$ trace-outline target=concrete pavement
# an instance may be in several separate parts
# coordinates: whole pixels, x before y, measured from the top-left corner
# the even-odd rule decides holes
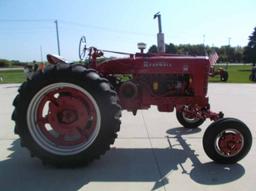
[[[174,113],[159,113],[154,106],[149,110],[138,112],[137,116],[134,116],[130,113],[123,111],[121,130],[118,138],[110,151],[87,167],[75,169],[59,169],[43,166],[38,159],[30,158],[28,151],[20,147],[18,136],[13,134],[13,128],[14,124],[11,120],[11,113],[13,109],[11,103],[17,92],[18,84],[8,84],[4,85],[0,85],[0,190],[40,190],[44,191],[49,190],[61,190],[65,191],[88,190],[100,190],[119,191],[138,190],[142,191],[151,190],[201,190],[208,191],[223,190],[228,191],[239,190],[250,191],[254,190],[254,182],[256,175],[254,162],[256,155],[254,143],[250,152],[245,159],[234,165],[221,165],[213,163],[205,154],[201,143],[203,134],[210,121],[205,122],[200,129],[192,131],[188,131],[180,127],[177,121]],[[210,101],[213,111],[223,111],[227,117],[235,117],[245,122],[251,130],[255,141],[256,117],[256,85],[252,84],[209,84],[209,91]]]

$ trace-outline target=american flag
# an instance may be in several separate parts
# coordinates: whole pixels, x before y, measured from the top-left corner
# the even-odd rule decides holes
[[[214,65],[217,61],[219,57],[216,51],[215,51],[209,55],[209,61],[211,65]]]

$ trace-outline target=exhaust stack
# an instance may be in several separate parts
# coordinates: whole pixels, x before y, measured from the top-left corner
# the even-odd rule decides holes
[[[165,44],[164,37],[164,33],[162,33],[161,17],[161,16],[160,12],[159,12],[155,14],[153,18],[155,19],[158,18],[158,23],[159,33],[157,35],[157,40],[158,52],[161,53],[165,53]]]

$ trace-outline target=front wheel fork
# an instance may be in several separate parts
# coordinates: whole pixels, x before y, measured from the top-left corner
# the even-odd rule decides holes
[[[180,109],[183,114],[184,112],[184,115],[190,118],[205,119],[209,118],[210,120],[215,121],[216,121],[224,117],[224,113],[222,112],[217,113],[210,110],[210,105],[208,104],[207,106],[203,107],[196,105],[191,105],[185,106]]]

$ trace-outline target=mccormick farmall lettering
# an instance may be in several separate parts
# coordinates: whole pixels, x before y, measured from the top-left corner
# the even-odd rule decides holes
[[[172,67],[172,64],[170,63],[161,62],[155,63],[144,62],[144,66],[145,68],[149,68],[153,67],[151,68],[160,67]]]

